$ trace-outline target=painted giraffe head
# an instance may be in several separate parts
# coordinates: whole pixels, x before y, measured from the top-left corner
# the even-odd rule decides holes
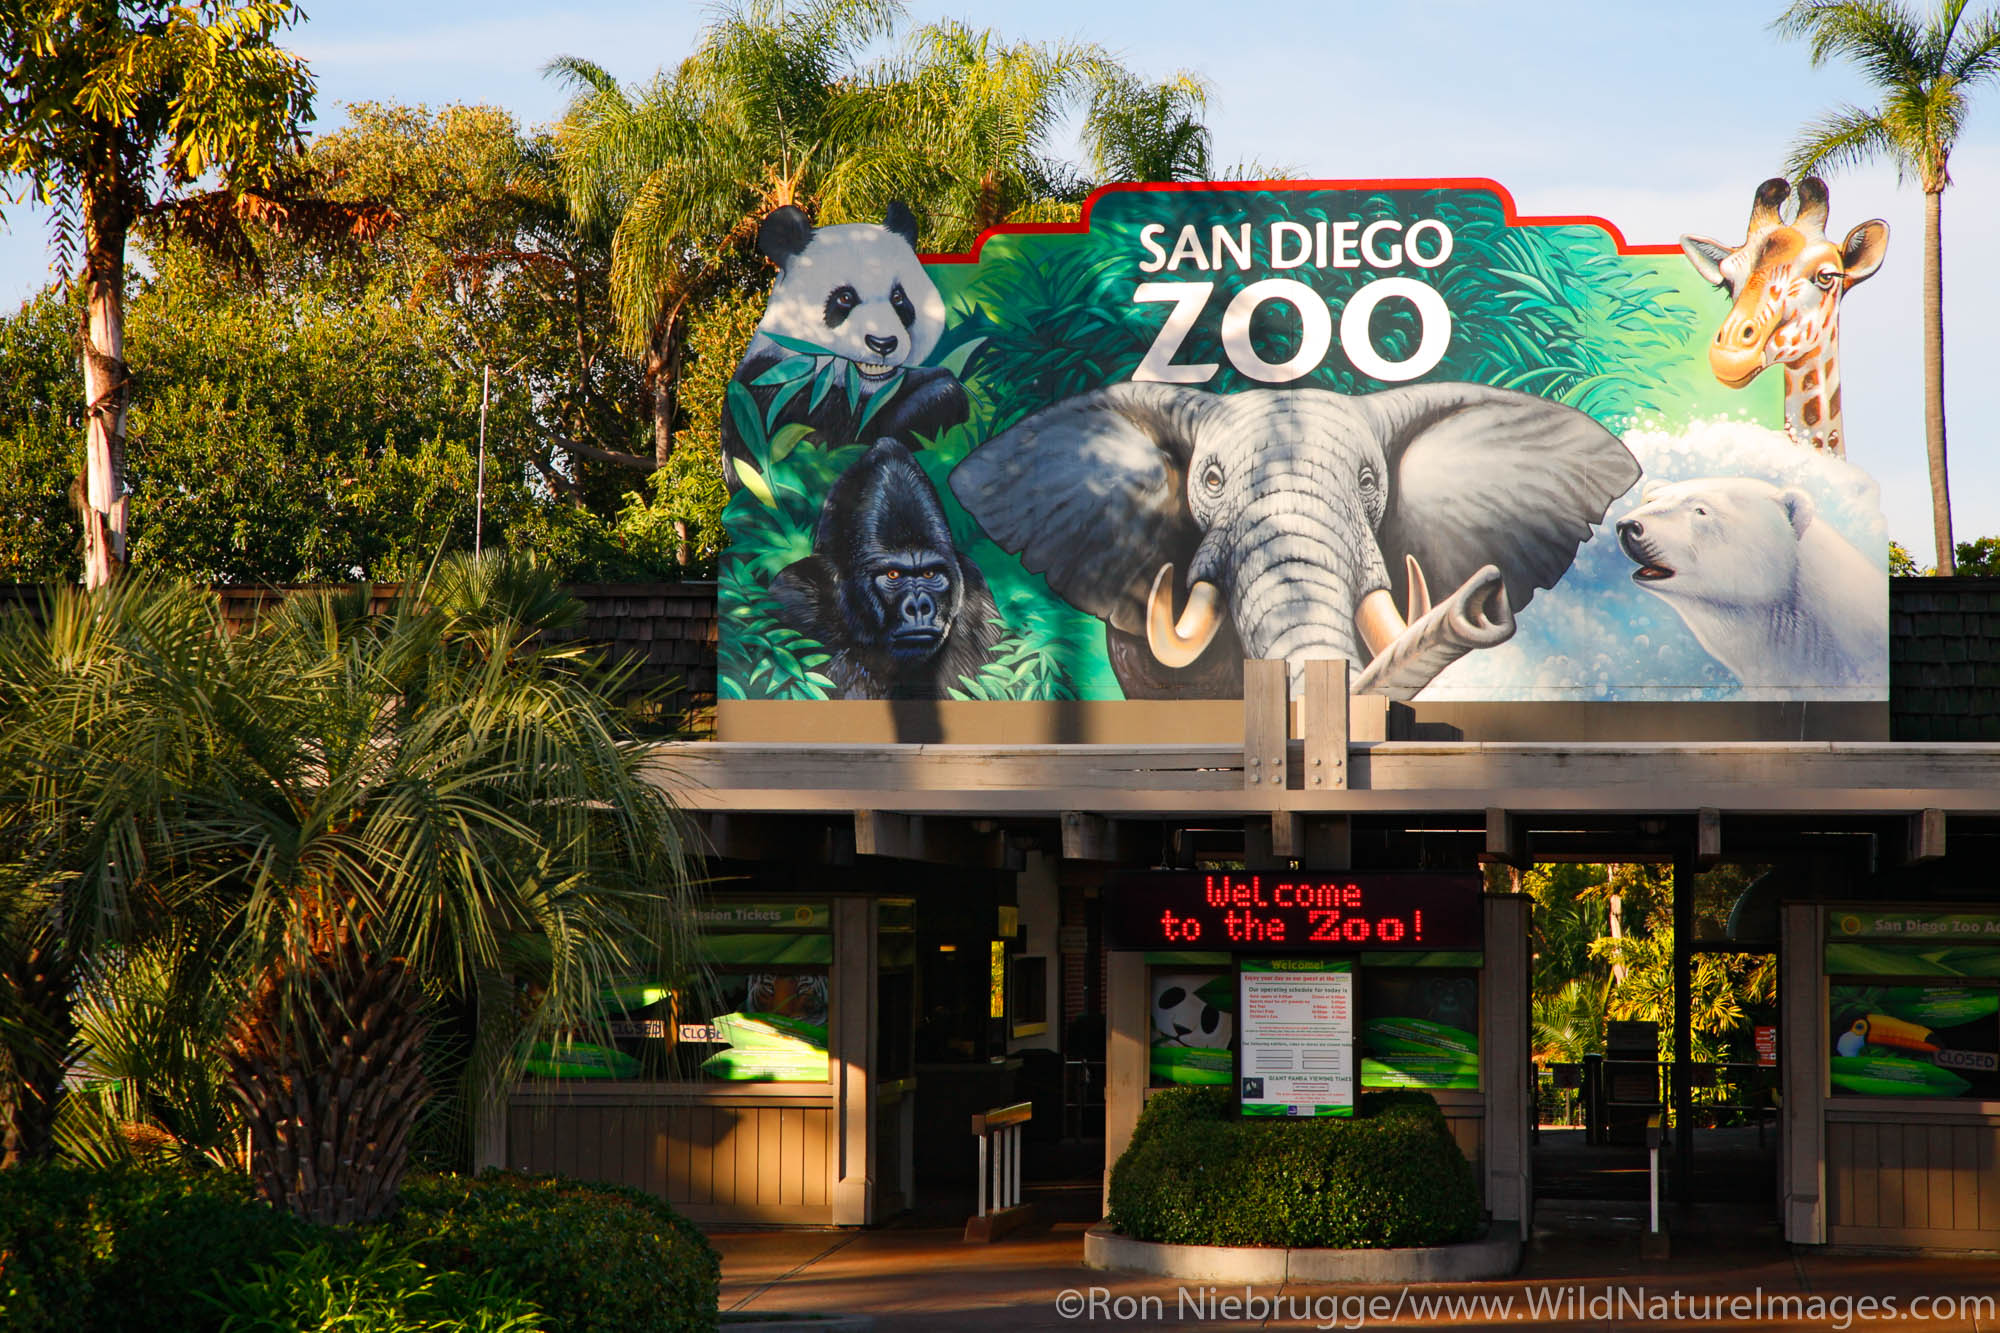
[[[1878,270],[1888,245],[1888,225],[1877,218],[1854,227],[1838,245],[1825,236],[1829,193],[1818,177],[1807,177],[1798,182],[1796,214],[1788,224],[1779,210],[1793,192],[1787,181],[1776,177],[1758,186],[1744,244],[1733,248],[1706,236],[1683,235],[1680,246],[1699,274],[1731,295],[1732,304],[1709,346],[1710,367],[1720,383],[1741,389],[1766,368],[1777,363],[1785,368],[1787,429],[1796,444],[1843,456],[1837,351],[1838,311],[1843,294]]]

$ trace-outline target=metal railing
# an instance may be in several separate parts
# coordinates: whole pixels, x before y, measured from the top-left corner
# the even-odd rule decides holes
[[[991,1211],[1001,1212],[1021,1204],[1021,1127],[1032,1119],[1032,1102],[1023,1102],[990,1110],[972,1116],[972,1131],[978,1142],[979,1180],[977,1217],[984,1218],[989,1214],[989,1190],[993,1205]]]
[[[1613,1119],[1636,1124],[1654,1107],[1672,1112],[1676,1065],[1667,1061],[1587,1055],[1580,1063],[1556,1063],[1537,1071],[1538,1106],[1544,1095],[1566,1101],[1560,1094],[1576,1093],[1588,1142],[1602,1142]],[[1777,1067],[1742,1061],[1694,1061],[1685,1067],[1692,1098],[1693,1128],[1717,1128],[1730,1119],[1756,1125],[1761,1143],[1764,1126],[1776,1116]]]

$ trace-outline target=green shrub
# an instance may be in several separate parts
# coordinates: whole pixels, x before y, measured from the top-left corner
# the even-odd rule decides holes
[[[720,1260],[701,1232],[662,1201],[633,1189],[563,1179],[490,1171],[478,1177],[448,1176],[412,1177],[403,1187],[403,1208],[391,1225],[416,1259],[434,1269],[500,1274],[541,1310],[552,1333],[678,1333],[716,1328]]]
[[[535,1306],[513,1292],[501,1274],[479,1275],[429,1269],[382,1229],[361,1238],[339,1237],[284,1255],[272,1264],[254,1266],[251,1277],[228,1286],[215,1305],[226,1314],[222,1333],[537,1333],[545,1326]]]
[[[1112,1170],[1109,1221],[1128,1236],[1155,1242],[1248,1246],[1374,1248],[1442,1244],[1468,1239],[1477,1232],[1481,1216],[1473,1173],[1434,1101],[1420,1091],[1365,1095],[1359,1119],[1243,1120],[1232,1115],[1228,1088],[1168,1089],[1149,1098],[1129,1146]]]
[[[402,1333],[463,1328],[493,1333],[545,1328],[552,1333],[675,1333],[717,1326],[719,1258],[694,1226],[651,1195],[612,1186],[493,1172],[480,1177],[414,1176],[406,1180],[400,1212],[387,1224],[346,1232],[309,1226],[254,1200],[238,1173],[121,1166],[106,1170],[53,1166],[0,1171],[0,1330],[62,1330],[66,1333],[340,1328],[345,1333]]]
[[[203,1330],[218,1327],[222,1316],[207,1298],[219,1293],[226,1278],[313,1240],[315,1230],[253,1199],[245,1178],[232,1173],[120,1167],[100,1170],[58,1166],[31,1166],[0,1172],[0,1330],[59,1329],[80,1333],[142,1329]]]

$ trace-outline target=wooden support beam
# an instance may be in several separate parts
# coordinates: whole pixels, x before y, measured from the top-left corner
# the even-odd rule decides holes
[[[888,811],[858,810],[854,812],[855,854],[986,869],[1017,868],[1004,834],[997,831],[981,832],[972,821],[940,816],[911,815]]]
[[[1907,865],[1943,859],[1946,855],[1946,811],[1932,808],[1914,812],[1908,815],[1905,860]]]
[[[719,858],[750,861],[765,860],[790,860],[826,865],[852,865],[855,853],[852,829],[843,821],[831,822],[825,818],[699,811],[689,812],[705,842],[705,852]]]
[[[1352,868],[1351,821],[1346,815],[1323,816],[1306,816],[1304,847],[1301,857],[1304,868],[1318,870],[1342,870]]]
[[[1244,861],[1246,868],[1262,870],[1275,868],[1277,863],[1273,843],[1273,831],[1270,819],[1252,817],[1244,819]]]
[[[1270,817],[1270,853],[1273,860],[1280,862],[1298,859],[1303,853],[1305,837],[1305,817],[1294,811],[1275,811]]]
[[[1510,811],[1490,806],[1486,811],[1486,847],[1480,858],[1481,863],[1499,863],[1522,869],[1528,868],[1531,863],[1525,822]]]
[[[1285,790],[1286,786],[1288,723],[1287,691],[1288,667],[1282,660],[1248,660],[1244,663],[1244,717],[1243,788],[1247,791]]]
[[[1347,787],[1347,756],[1350,718],[1349,665],[1344,659],[1306,661],[1304,669],[1304,790],[1335,790]]]
[[[1064,811],[1061,817],[1061,855],[1065,860],[1152,864],[1158,860],[1159,844],[1156,826],[1137,821],[1113,819],[1082,811]]]
[[[1696,847],[1694,864],[1697,870],[1705,870],[1713,866],[1722,858],[1721,812],[1718,808],[1704,807],[1697,810],[1696,821]]]

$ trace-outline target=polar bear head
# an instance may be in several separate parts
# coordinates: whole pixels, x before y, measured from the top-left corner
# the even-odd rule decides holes
[[[1694,600],[1720,607],[1761,608],[1790,601],[1799,575],[1799,543],[1814,520],[1814,504],[1808,493],[1751,478],[1732,477],[1649,484],[1641,505],[1615,524],[1620,546],[1639,566],[1631,578],[1644,589],[1671,601]]]

